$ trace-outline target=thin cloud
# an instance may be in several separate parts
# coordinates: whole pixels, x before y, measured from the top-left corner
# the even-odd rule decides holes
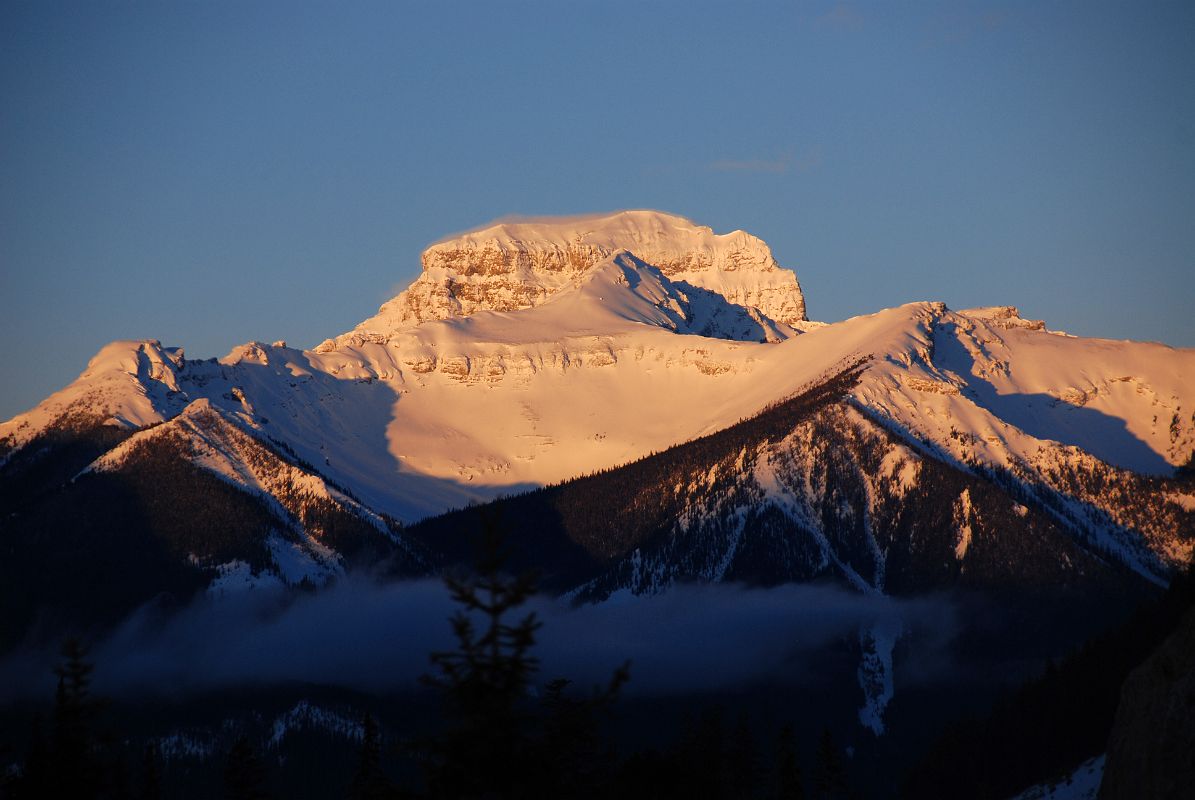
[[[844,3],[838,3],[828,11],[816,18],[815,22],[816,26],[822,28],[848,31],[860,29],[865,24],[865,17],[858,11]]]
[[[779,174],[787,173],[792,165],[791,159],[784,158],[773,160],[754,159],[750,160],[721,160],[713,162],[709,165],[711,170],[722,172],[741,172]]]
[[[725,159],[714,161],[707,165],[709,170],[719,172],[734,172],[764,174],[804,173],[821,165],[822,159],[819,151],[812,151],[799,158],[789,154],[773,159]]]
[[[470,228],[445,235],[428,246],[430,247],[457,239],[463,236],[480,232],[503,225],[572,224],[603,220],[631,211],[660,211],[656,209],[624,208],[607,211],[574,214],[534,215],[515,213],[507,214]]]
[[[1007,11],[972,12],[961,11],[930,16],[927,20],[922,47],[929,49],[941,46],[956,46],[984,36],[1005,31],[1015,26],[1015,19]]]

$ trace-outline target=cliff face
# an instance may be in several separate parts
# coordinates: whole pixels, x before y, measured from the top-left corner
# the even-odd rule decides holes
[[[1119,800],[1124,797],[1139,800],[1187,797],[1195,782],[1195,608],[1187,612],[1178,630],[1148,659],[1131,674],[1125,683],[1110,740],[1103,781],[1098,800]]]
[[[468,315],[484,310],[513,311],[537,306],[562,288],[575,284],[584,274],[621,250],[627,250],[675,282],[715,292],[732,304],[757,310],[773,321],[791,325],[806,321],[804,298],[794,273],[779,266],[764,241],[742,231],[719,235],[682,217],[651,211],[629,211],[603,216],[552,219],[540,222],[500,223],[435,244],[422,253],[422,275],[406,290],[382,306],[377,315],[357,325],[356,332],[384,334],[422,322]]]

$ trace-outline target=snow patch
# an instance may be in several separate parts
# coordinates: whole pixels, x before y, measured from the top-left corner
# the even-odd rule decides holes
[[[288,585],[297,585],[306,580],[316,586],[324,586],[343,571],[338,555],[332,550],[308,537],[303,544],[285,540],[275,532],[266,541],[279,577]]]
[[[283,588],[285,584],[276,574],[268,571],[254,572],[250,564],[241,560],[234,560],[216,566],[217,576],[208,586],[206,593],[209,597],[218,598],[250,591],[269,591]]]
[[[858,713],[860,723],[878,737],[885,732],[883,716],[894,695],[893,657],[896,644],[902,632],[902,627],[899,620],[882,620],[860,633],[862,654],[857,673],[860,687],[864,695],[864,702]]]
[[[306,700],[300,700],[295,707],[276,718],[272,726],[271,734],[266,746],[275,749],[279,748],[287,736],[294,731],[315,730],[333,734],[343,739],[360,742],[364,736],[364,728],[361,721],[341,713],[317,706]]]
[[[954,503],[953,508],[953,519],[957,532],[955,551],[956,557],[959,561],[963,560],[970,546],[972,538],[972,528],[971,524],[974,514],[969,488],[965,488]]]
[[[183,760],[205,761],[221,753],[222,748],[216,737],[210,732],[198,730],[176,731],[153,740],[160,756],[164,762]]]
[[[1061,780],[1032,787],[1017,795],[1013,800],[1096,800],[1104,771],[1106,756],[1102,754],[1084,762],[1071,773]]]

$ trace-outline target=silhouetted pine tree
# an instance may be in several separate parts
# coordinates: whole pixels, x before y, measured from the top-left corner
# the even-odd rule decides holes
[[[43,731],[40,714],[33,719],[29,746],[20,776],[13,780],[8,788],[9,796],[13,798],[39,798],[52,796],[54,771],[52,753]]]
[[[595,689],[589,697],[570,697],[564,693],[570,682],[566,679],[556,679],[547,683],[541,705],[543,716],[537,757],[542,769],[537,771],[538,783],[536,791],[543,796],[560,797],[605,797],[610,795],[616,762],[614,748],[601,734],[599,727],[599,715],[608,711],[617,698],[622,686],[629,678],[629,663],[617,669],[607,687]]]
[[[90,695],[91,676],[94,666],[86,660],[86,649],[77,639],[71,638],[64,643],[62,651],[63,663],[54,670],[58,680],[53,718],[54,722],[52,738],[52,781],[55,791],[73,798],[100,797],[104,781],[94,729],[94,723],[101,704]]]
[[[9,782],[8,795],[15,798],[54,798],[67,797],[80,800],[91,798],[126,797],[128,792],[119,760],[106,753],[96,732],[97,715],[103,704],[91,695],[90,688],[93,665],[86,660],[86,650],[77,639],[67,639],[62,650],[63,661],[54,671],[58,677],[52,719],[51,735],[48,739],[43,735],[40,717],[34,720],[29,747],[20,776]]]
[[[429,790],[433,797],[511,796],[526,795],[536,764],[532,764],[525,702],[530,680],[539,662],[529,653],[540,624],[533,612],[512,624],[507,617],[526,602],[534,590],[534,578],[526,574],[511,578],[501,572],[506,559],[499,528],[493,518],[485,519],[475,575],[447,575],[445,581],[460,609],[450,620],[458,645],[456,651],[432,653],[431,660],[439,674],[425,676],[424,682],[443,691],[447,706],[449,727],[429,745],[425,766]],[[480,631],[474,624],[481,620]]]
[[[758,780],[759,765],[756,740],[750,728],[747,715],[741,712],[734,732],[728,747],[727,760],[729,783],[729,797],[748,798],[755,796]]]
[[[695,724],[688,725],[689,732],[680,745],[680,761],[688,792],[711,797],[727,797],[727,780],[726,739],[721,708],[713,707],[705,710]]]
[[[814,791],[813,795],[816,800],[840,800],[847,797],[847,789],[846,772],[842,760],[841,752],[835,743],[829,730],[825,729],[820,737],[817,751],[814,776]]]
[[[349,796],[350,800],[385,800],[396,796],[396,791],[387,778],[381,767],[381,757],[382,753],[381,738],[377,722],[371,714],[366,714],[363,720],[363,733],[357,769],[350,785]]]
[[[107,798],[129,798],[133,796],[130,766],[124,753],[111,747],[111,742],[107,740],[104,744],[104,749],[110,751],[103,764],[102,773],[106,776],[101,796]]]
[[[0,799],[6,800],[13,797],[14,786],[18,780],[18,774],[15,770],[11,770],[4,768],[0,773]],[[13,763],[13,750],[7,743],[0,744],[0,765],[8,765]]]
[[[159,750],[156,744],[151,742],[144,748],[142,760],[141,800],[161,800],[162,795],[161,780],[161,758]]]
[[[805,800],[804,788],[798,760],[795,732],[792,725],[786,725],[781,729],[777,742],[775,776],[775,797],[779,800]]]
[[[688,790],[683,767],[677,759],[675,752],[669,751],[663,752],[650,748],[632,753],[621,764],[617,781],[617,789],[610,795],[618,797],[637,797],[666,799],[674,797],[693,798]]]
[[[423,677],[425,683],[443,692],[449,721],[440,735],[413,748],[422,755],[429,794],[434,797],[607,797],[616,771],[613,747],[600,736],[599,716],[609,710],[629,676],[629,662],[615,671],[608,686],[596,688],[587,698],[566,695],[569,680],[549,681],[538,709],[529,702],[529,687],[539,662],[531,653],[540,624],[533,612],[512,623],[509,619],[535,592],[535,579],[530,573],[511,578],[502,571],[507,558],[502,531],[494,516],[483,517],[475,570],[472,574],[451,574],[444,579],[459,609],[450,621],[457,641],[456,650],[431,654],[436,674]]]
[[[251,744],[247,736],[243,735],[236,739],[228,755],[224,773],[224,788],[226,800],[266,800],[268,796],[265,787],[265,768]]]

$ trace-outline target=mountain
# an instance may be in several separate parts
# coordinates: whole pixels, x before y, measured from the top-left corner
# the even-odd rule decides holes
[[[560,590],[594,601],[620,591],[658,591],[676,580],[804,581],[828,577],[863,592],[908,594],[946,587],[1161,585],[1195,547],[1195,487],[1177,472],[1195,452],[1195,352],[1156,344],[1075,338],[1022,318],[1012,306],[954,311],[937,302],[914,303],[831,324],[809,323],[798,281],[759,239],[742,232],[720,235],[671,214],[639,211],[603,216],[501,223],[440,242],[424,251],[422,276],[370,319],[310,351],[252,341],[220,359],[196,360],[152,340],[115,342],[102,349],[75,382],[0,427],[0,495],[7,573],[21,574],[30,558],[50,569],[72,546],[97,551],[113,528],[97,518],[124,519],[126,548],[153,553],[186,580],[132,582],[117,605],[124,609],[169,587],[226,587],[231,580],[321,583],[355,560],[383,560],[400,575],[428,571],[457,549],[450,536],[430,535],[436,524],[401,527],[456,508],[597,473],[606,475],[530,495],[550,505],[588,485],[608,506],[575,506],[603,523],[573,528],[568,516],[531,549]],[[240,509],[220,526],[166,510],[204,504],[202,493],[223,498],[204,510]],[[32,590],[10,642],[31,626],[48,590]],[[145,513],[130,521],[130,497]]]
[[[356,326],[356,334],[382,336],[420,322],[469,315],[481,310],[516,311],[540,305],[560,290],[569,287],[620,250],[628,250],[654,266],[680,287],[716,293],[731,304],[751,308],[784,325],[806,322],[804,297],[793,273],[778,266],[766,244],[741,230],[721,235],[681,217],[660,212],[639,210],[579,217],[500,222],[434,244],[421,255],[423,272],[411,287],[381,307],[378,314]]]

